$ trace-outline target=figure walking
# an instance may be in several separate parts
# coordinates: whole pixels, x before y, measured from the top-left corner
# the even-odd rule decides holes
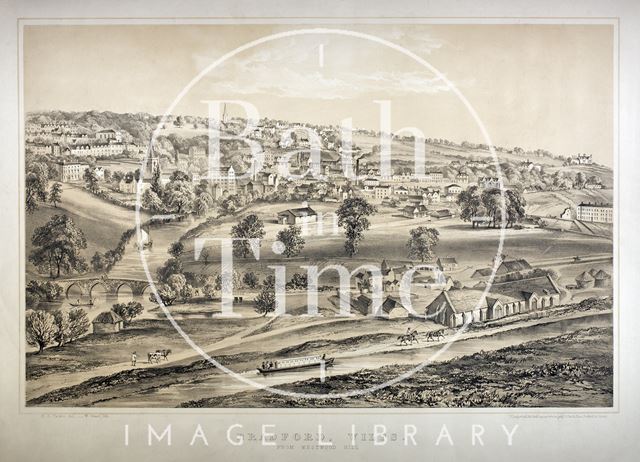
[[[132,366],[136,367],[137,356],[135,351],[134,351],[131,356],[131,360]]]

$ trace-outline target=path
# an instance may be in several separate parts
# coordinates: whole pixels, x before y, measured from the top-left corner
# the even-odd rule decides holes
[[[130,362],[125,362],[72,373],[61,373],[44,377],[26,382],[26,390],[27,400],[33,399],[54,390],[79,384],[89,379],[101,376],[108,376],[122,371],[132,369]],[[308,327],[308,323],[302,326],[293,325],[254,335],[250,333],[266,327],[275,321],[278,317],[274,317],[259,326],[253,326],[215,343],[200,348],[209,354],[220,350],[238,345],[241,341],[246,341],[246,337],[251,336],[250,342],[256,342],[285,334]],[[521,321],[483,330],[464,333],[457,339],[458,341],[487,336],[515,329],[564,320],[603,314],[608,311],[599,311],[590,313],[576,313],[572,315]],[[443,341],[435,342],[424,342],[419,344],[403,346],[395,344],[374,345],[359,350],[340,353],[334,356],[344,359],[369,356],[377,354],[408,350],[415,350],[433,347],[451,342],[451,337]],[[145,358],[138,362],[138,368],[151,367],[163,367],[181,361],[190,360],[194,361],[202,357],[198,353],[187,348],[182,352],[172,355],[170,360],[157,364],[147,364]],[[333,318],[313,324],[318,325],[351,321],[351,318]]]
[[[101,366],[92,369],[75,372],[65,372],[43,376],[37,379],[26,381],[26,391],[27,399],[32,399],[59,388],[75,385],[95,377],[112,375],[122,371],[132,369],[131,361]],[[299,329],[306,328],[310,324],[298,325],[293,325],[254,335],[251,333],[266,327],[275,321],[278,317],[273,317],[259,326],[253,326],[217,342],[199,347],[208,354],[238,345],[249,337],[252,342],[288,333]],[[186,360],[196,360],[201,358],[201,354],[187,347],[185,350],[175,354],[171,354],[167,360],[157,364],[148,364],[145,357],[139,357],[136,368],[157,367],[162,367]],[[320,325],[353,320],[350,318],[331,318],[324,321],[320,321],[314,325]]]

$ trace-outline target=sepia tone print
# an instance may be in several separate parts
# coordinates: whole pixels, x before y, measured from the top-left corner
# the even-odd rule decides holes
[[[605,25],[349,25],[320,26],[245,25],[101,26],[24,26],[24,94],[25,390],[27,407],[187,408],[258,407],[396,407],[423,408],[544,407],[613,407],[613,295],[614,279],[613,28]]]

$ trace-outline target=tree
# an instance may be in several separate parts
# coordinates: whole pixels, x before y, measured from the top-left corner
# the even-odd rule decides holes
[[[25,327],[26,339],[29,344],[38,347],[39,349],[38,353],[41,353],[44,349],[53,339],[56,330],[54,318],[50,313],[40,310],[34,310],[27,313]]]
[[[434,256],[434,247],[438,244],[439,238],[439,234],[438,230],[424,226],[421,226],[410,230],[410,237],[406,245],[409,254],[409,258],[417,258],[423,263],[427,260],[431,260]]]
[[[290,281],[286,285],[287,288],[296,289],[306,289],[308,284],[308,278],[306,274],[300,273],[294,273]]]
[[[264,316],[269,313],[275,311],[275,304],[276,302],[274,285],[264,284],[262,289],[254,301],[255,305],[255,311]]]
[[[62,294],[63,290],[62,286],[54,282],[50,281],[44,281],[30,280],[26,287],[27,292],[37,295],[40,299],[44,299],[49,302],[55,301]]]
[[[70,338],[70,322],[69,315],[66,311],[60,310],[55,310],[53,313],[55,329],[53,340],[57,342],[59,347],[63,346]]]
[[[49,271],[50,277],[59,277],[61,272],[65,273],[86,271],[88,265],[79,252],[87,247],[86,239],[82,231],[76,227],[72,219],[65,215],[54,215],[45,225],[35,229],[31,240],[34,247],[28,259],[40,270]]]
[[[471,221],[472,218],[480,216],[483,209],[478,186],[470,186],[466,191],[462,191],[458,196],[457,203],[461,208],[460,216],[463,221]]]
[[[507,204],[507,209],[506,213],[507,217],[507,226],[513,226],[513,224],[518,222],[523,219],[526,215],[525,208],[526,204],[526,200],[520,191],[516,190],[507,190],[505,193],[505,197]]]
[[[491,220],[492,227],[495,227],[497,223],[502,222],[503,205],[506,205],[506,198],[504,201],[500,189],[485,189],[482,193],[481,198],[482,204]],[[506,215],[506,208],[505,213]]]
[[[178,258],[184,254],[185,249],[184,244],[180,241],[176,241],[169,246],[168,253],[171,255],[175,258]]]
[[[278,232],[276,237],[278,241],[282,242],[284,245],[283,255],[288,258],[299,255],[305,245],[305,241],[302,235],[302,231],[301,227],[294,225],[290,225],[289,227]]]
[[[369,228],[370,223],[367,217],[375,213],[377,208],[370,204],[365,199],[357,197],[346,198],[336,212],[338,219],[338,224],[344,228],[346,240],[344,246],[348,256],[353,257],[358,251],[359,242],[363,239],[363,233]]]
[[[81,308],[74,308],[69,311],[69,341],[72,342],[79,338],[88,332],[90,324],[87,314],[85,310]]]
[[[57,182],[51,186],[48,197],[48,201],[52,204],[53,204],[55,208],[57,208],[57,204],[61,202],[62,191],[62,187],[61,183]]]
[[[208,192],[202,192],[198,194],[195,200],[194,206],[196,214],[200,216],[206,215],[209,210],[213,204],[213,199]]]
[[[112,310],[117,314],[123,319],[123,323],[125,327],[129,325],[133,319],[143,312],[143,307],[141,303],[135,301],[131,301],[127,303],[121,303],[113,305]]]
[[[180,295],[183,299],[183,303],[185,303],[192,298],[193,298],[194,294],[194,287],[190,284],[185,284],[180,293]]]
[[[178,295],[182,295],[183,291],[187,285],[186,277],[182,274],[173,274],[168,278],[167,283],[175,292]]]
[[[96,252],[92,257],[90,262],[91,266],[95,272],[99,272],[104,270],[107,266],[107,262],[102,253]]]
[[[183,180],[175,180],[168,183],[164,196],[166,206],[171,210],[179,214],[182,213],[186,213],[190,212],[193,206],[194,198],[194,194],[190,182]]]
[[[164,210],[164,205],[162,201],[158,195],[155,191],[151,189],[146,189],[142,196],[142,206],[146,209],[153,211],[160,212]]]
[[[209,250],[209,249],[206,248],[202,250],[200,254],[200,260],[202,260],[203,264],[205,267],[209,265],[210,263],[211,254]]]
[[[166,306],[169,306],[173,304],[177,297],[176,292],[167,284],[161,284],[157,287],[157,291],[162,303]],[[154,293],[152,293],[149,298],[151,302],[160,304],[160,301],[156,300],[156,297]]]
[[[234,240],[233,245],[233,251],[235,256],[239,256],[245,258],[249,255],[251,251],[249,242],[246,239],[261,239],[265,236],[264,225],[257,215],[253,214],[250,214],[241,219],[237,225],[233,226],[231,230],[231,236],[236,239],[243,239],[245,240]],[[260,241],[258,241],[258,245],[260,245]]]
[[[183,271],[183,265],[180,259],[175,258],[171,258],[166,261],[164,265],[157,270],[158,280],[163,283],[168,281],[169,277],[175,274],[181,274]]]
[[[156,167],[153,172],[152,178],[150,184],[150,191],[154,193],[158,198],[162,198],[164,191],[161,181],[161,176],[160,169]]]
[[[259,280],[255,273],[251,272],[246,272],[243,276],[242,281],[247,288],[253,289],[257,288],[259,284]]]
[[[85,169],[83,176],[87,187],[91,192],[97,192],[99,188],[98,185],[98,179],[95,173],[94,169],[90,168]]]
[[[217,294],[216,284],[216,280],[213,276],[208,276],[205,281],[202,287],[202,291],[204,295],[210,299],[214,299]]]
[[[44,202],[47,198],[47,189],[48,174],[46,165],[39,163],[31,163],[28,168],[25,179],[25,204],[27,213],[31,213],[38,208],[38,202]]]
[[[221,209],[221,215],[229,215],[235,213],[239,206],[237,196],[231,196],[224,199],[220,205]]]

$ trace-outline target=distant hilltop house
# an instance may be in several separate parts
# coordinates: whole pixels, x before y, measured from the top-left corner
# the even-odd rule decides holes
[[[560,300],[560,289],[549,275],[545,276],[493,284],[489,293],[485,295],[482,289],[471,289],[467,288],[455,290],[443,291],[426,307],[425,315],[434,321],[450,327],[459,327],[466,323],[484,322],[499,319],[507,316],[541,310],[557,305]]]
[[[513,259],[511,260],[503,260],[496,270],[495,279],[499,280],[518,273],[522,274],[523,272],[527,272],[533,269],[526,259]],[[493,267],[489,267],[485,268],[477,269],[471,276],[472,279],[483,279],[489,277],[493,271]]]
[[[535,170],[540,171],[542,170],[542,166],[531,161],[527,159],[527,160],[520,163],[521,167],[525,168],[529,171]]]
[[[596,189],[602,189],[603,187],[602,183],[595,181],[588,181],[584,184],[584,188],[587,189],[595,190]]]
[[[101,313],[92,321],[93,329],[93,333],[97,334],[110,333],[114,333],[118,332],[123,329],[123,320],[118,314],[111,310],[109,311],[105,311]]]
[[[89,168],[89,164],[78,163],[58,162],[59,169],[58,180],[64,183],[82,181],[84,177],[85,170]]]
[[[589,165],[593,163],[592,155],[590,154],[580,153],[575,157],[575,161],[572,161],[572,163],[583,165]]]
[[[577,219],[581,221],[604,223],[613,223],[613,205],[605,203],[586,203],[582,202],[577,207]]]
[[[312,208],[307,206],[298,208],[283,210],[277,214],[278,223],[283,224],[292,225],[296,225],[304,223],[313,223],[317,221],[317,213]]]

